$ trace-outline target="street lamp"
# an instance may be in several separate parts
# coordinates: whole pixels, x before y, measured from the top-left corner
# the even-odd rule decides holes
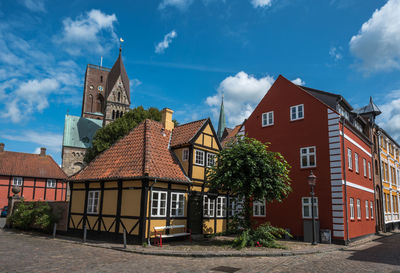
[[[311,187],[311,201],[312,223],[312,245],[317,245],[317,243],[315,233],[315,221],[314,202],[314,188],[316,184],[316,177],[313,173],[312,170],[310,174],[308,177],[308,182]]]

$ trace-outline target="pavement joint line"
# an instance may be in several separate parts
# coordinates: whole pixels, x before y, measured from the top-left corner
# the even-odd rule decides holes
[[[383,238],[392,236],[399,233],[384,234],[380,234],[378,238],[365,239],[356,245],[357,241],[352,244],[353,245],[332,247],[322,250],[320,249],[314,250],[283,252],[268,253],[257,251],[259,252],[236,252],[230,251],[212,252],[196,251],[190,252],[170,250],[161,250],[151,251],[132,249],[120,247],[101,245],[98,243],[108,243],[97,241],[92,243],[87,241],[86,243],[76,240],[72,240],[64,238],[52,238],[50,235],[37,233],[31,233],[12,229],[8,229],[7,232],[12,232],[12,233],[25,236],[38,237],[54,240],[65,243],[81,245],[92,247],[132,253],[144,255],[164,256],[185,257],[210,258],[217,257],[272,257],[295,256],[318,254],[339,251],[352,251],[352,249],[363,245],[370,242],[377,241]],[[151,246],[148,248],[152,248],[155,246]]]

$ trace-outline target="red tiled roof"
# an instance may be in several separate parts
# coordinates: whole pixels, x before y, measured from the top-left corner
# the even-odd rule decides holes
[[[169,146],[171,131],[164,130],[161,123],[147,119],[136,127],[130,133],[99,155],[87,166],[82,171],[71,177],[71,180],[93,180],[131,178],[147,176],[155,178],[185,182],[189,181],[183,172],[177,160],[170,151]]]
[[[208,119],[204,119],[200,120],[184,124],[176,127],[173,131],[173,133],[171,141],[171,147],[174,147],[186,144],[188,144],[201,128],[207,120]]]
[[[47,155],[41,156],[38,154],[32,154],[16,152],[4,151],[0,153],[0,175],[11,176],[18,176],[27,177],[42,178],[65,179],[67,178],[66,174],[63,171],[52,158],[51,156]]]
[[[228,129],[231,131],[228,131],[228,135],[221,141],[221,146],[224,147],[225,147],[226,144],[235,137],[236,137],[237,134],[242,126],[242,124],[235,126],[235,128],[233,129]]]

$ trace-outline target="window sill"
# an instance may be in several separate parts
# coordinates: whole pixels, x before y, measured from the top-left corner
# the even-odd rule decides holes
[[[318,167],[316,166],[312,166],[302,167],[301,165],[300,169],[314,169]]]
[[[304,120],[304,116],[303,118],[294,119],[290,119],[290,122],[301,121],[299,120]]]
[[[253,215],[254,218],[261,218],[266,217],[266,215]]]
[[[193,165],[204,167],[204,164],[193,163],[195,164]]]
[[[273,126],[275,124],[271,124],[267,125],[262,125],[262,128],[269,127]]]

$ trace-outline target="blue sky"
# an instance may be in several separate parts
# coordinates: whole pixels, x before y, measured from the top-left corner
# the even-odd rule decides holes
[[[123,58],[131,84],[132,107],[141,105],[173,108],[175,118],[182,123],[210,116],[216,125],[221,93],[225,93],[225,106],[228,125],[233,126],[248,116],[279,74],[298,83],[311,87],[341,94],[355,107],[366,105],[371,95],[384,112],[378,122],[398,140],[400,139],[400,0],[381,1],[329,0],[324,1],[298,0],[198,0],[94,1],[6,0],[0,2],[0,142],[4,142],[7,150],[33,153],[44,145],[57,162],[61,163],[61,145],[65,113],[80,115],[85,68],[88,63],[99,64],[102,55],[104,66],[111,67],[117,57],[120,36],[124,39]]]

